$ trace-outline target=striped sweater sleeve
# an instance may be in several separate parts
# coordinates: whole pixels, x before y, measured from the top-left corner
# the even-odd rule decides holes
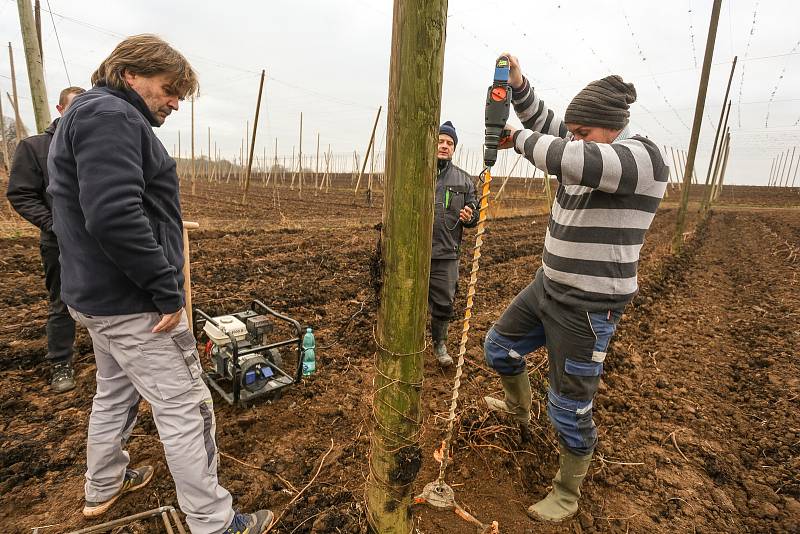
[[[638,135],[608,144],[570,140],[529,130],[520,130],[515,135],[515,150],[523,155],[538,168],[556,177],[563,186],[581,186],[613,194],[642,194],[662,198],[666,186],[668,170],[656,145],[648,139]]]
[[[524,82],[522,88],[512,90],[512,96],[515,112],[525,128],[534,131],[564,138],[570,135],[563,120],[563,119],[546,106],[542,100],[535,94],[527,78],[523,78]]]

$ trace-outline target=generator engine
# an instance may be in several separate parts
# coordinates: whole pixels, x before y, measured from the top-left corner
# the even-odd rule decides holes
[[[210,317],[201,310],[195,309],[198,322],[203,321],[202,332],[207,339],[205,351],[212,368],[203,374],[207,383],[219,392],[230,404],[245,404],[257,397],[270,394],[274,399],[282,388],[298,381],[302,371],[302,352],[301,329],[299,323],[272,310],[256,299],[249,310],[228,315]],[[270,339],[273,335],[275,321],[288,322],[294,337],[281,341],[270,343]],[[286,370],[280,347],[297,347],[298,368]]]

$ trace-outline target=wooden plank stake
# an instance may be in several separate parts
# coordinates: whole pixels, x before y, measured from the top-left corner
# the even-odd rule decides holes
[[[193,329],[193,316],[192,301],[191,284],[190,261],[189,230],[200,228],[198,222],[183,221],[183,241],[184,263],[183,267],[185,300],[185,310],[190,328]]]

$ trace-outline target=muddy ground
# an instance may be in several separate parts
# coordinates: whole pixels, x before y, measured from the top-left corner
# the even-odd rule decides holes
[[[535,443],[520,446],[508,421],[489,415],[479,399],[500,389],[499,382],[481,361],[481,337],[515,294],[530,282],[539,263],[545,224],[541,188],[515,184],[490,227],[485,243],[449,478],[460,504],[484,521],[498,520],[502,532],[800,532],[800,195],[795,191],[726,186],[719,206],[704,223],[691,210],[683,255],[671,256],[669,246],[675,223],[677,191],[664,203],[642,249],[639,297],[628,307],[611,347],[595,411],[600,440],[577,517],[555,528],[529,522],[524,509],[544,494],[556,468],[555,439],[544,413],[546,362],[542,352],[529,356],[537,427]],[[297,199],[297,191],[254,185],[248,209],[236,202],[241,193],[234,184],[198,184],[195,196],[184,186],[185,217],[203,225],[191,235],[194,304],[212,313],[242,310],[254,297],[316,328],[319,371],[272,403],[239,410],[215,396],[221,481],[233,494],[237,508],[269,507],[284,514],[274,533],[365,532],[363,490],[368,458],[375,302],[370,269],[381,212],[379,192],[372,208],[343,187]],[[88,335],[80,329],[76,346],[77,389],[57,397],[47,392],[48,369],[44,366],[46,301],[35,234],[4,212],[0,253],[0,295],[5,311],[0,338],[0,532],[65,532],[90,525],[81,516],[86,428],[94,389],[94,364]],[[129,444],[133,464],[154,463],[158,477],[144,490],[125,497],[108,513],[109,519],[177,501],[155,427],[145,406]],[[431,456],[444,432],[453,371],[440,371],[430,353],[425,356],[423,463],[415,488],[436,478],[438,465]],[[419,533],[473,532],[452,514],[419,507],[416,514]],[[121,532],[163,532],[159,523],[141,521]],[[313,485],[288,507],[332,447]],[[464,282],[457,301],[463,306]]]

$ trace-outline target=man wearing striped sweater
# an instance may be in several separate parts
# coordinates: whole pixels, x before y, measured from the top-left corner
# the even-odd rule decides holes
[[[614,75],[590,83],[568,105],[564,121],[545,105],[523,76],[517,59],[510,56],[514,108],[523,125],[501,148],[514,148],[540,169],[558,178],[559,184],[546,234],[542,262],[533,282],[518,294],[485,337],[485,361],[499,373],[506,399],[485,398],[490,408],[509,413],[520,423],[522,439],[530,439],[531,389],[524,356],[542,346],[547,346],[549,367],[547,413],[558,435],[560,454],[559,468],[548,496],[528,508],[528,515],[537,520],[562,521],[577,512],[581,486],[598,439],[592,416],[592,408],[608,346],[626,305],[638,293],[637,270],[640,248],[667,186],[668,170],[656,145],[646,137],[629,134],[629,105],[636,101],[635,87]]]

